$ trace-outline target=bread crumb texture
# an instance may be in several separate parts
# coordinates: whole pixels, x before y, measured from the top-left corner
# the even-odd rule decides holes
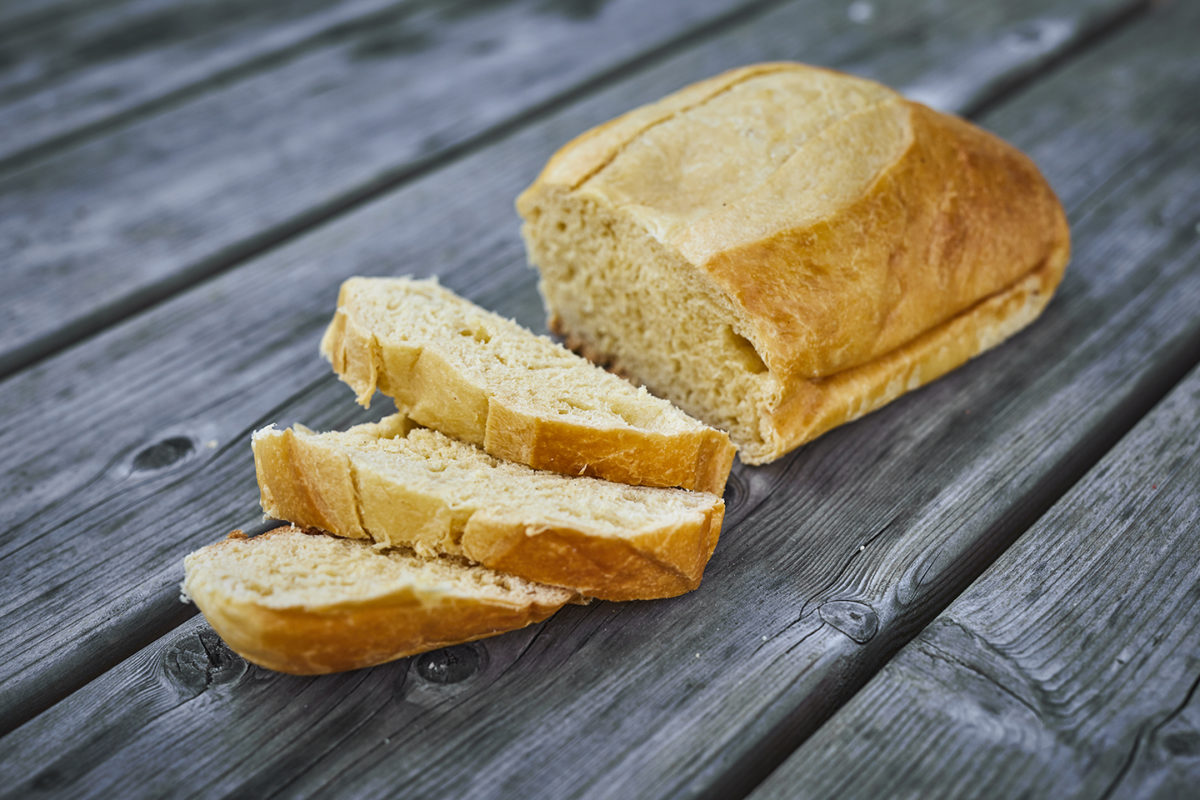
[[[256,537],[232,539],[198,550],[185,559],[188,595],[193,594],[191,587],[202,586],[200,594],[219,593],[235,602],[252,603],[268,608],[322,610],[372,603],[401,594],[478,598],[519,607],[533,603],[566,603],[572,593],[471,564],[458,556],[421,557],[408,548],[376,548],[367,542],[346,539],[286,526]]]
[[[512,321],[485,310],[431,281],[400,278],[352,278],[342,285],[337,312],[323,340],[322,351],[365,406],[377,389],[394,398],[399,409],[417,422],[483,448],[489,453],[527,465],[573,475],[591,475],[625,483],[722,491],[735,450],[727,435],[691,418],[682,410]]]
[[[527,581],[451,557],[423,558],[403,549],[381,549],[363,541],[342,539],[289,526],[252,538],[230,538],[195,552],[185,559],[184,595],[192,597],[212,626],[231,648],[252,662],[271,669],[298,674],[318,674],[370,666],[439,647],[489,636],[540,621],[574,598],[573,592]]]

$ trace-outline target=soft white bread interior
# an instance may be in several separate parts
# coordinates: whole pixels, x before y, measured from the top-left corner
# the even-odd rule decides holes
[[[263,509],[270,516],[353,538],[367,538],[386,545],[412,547],[420,555],[456,554],[492,568],[603,599],[624,600],[673,596],[696,588],[716,544],[724,514],[723,500],[709,493],[619,484],[592,478],[573,478],[497,459],[470,445],[429,429],[414,427],[400,414],[373,424],[361,425],[344,432],[314,433],[303,428],[259,430],[252,438]]]
[[[569,475],[588,475],[628,484],[683,487],[721,494],[736,452],[726,433],[705,426],[667,402],[594,365],[548,339],[536,335],[512,321],[485,310],[431,281],[399,278],[352,278],[341,286],[337,311],[320,347],[340,377],[355,390],[361,403],[367,404],[376,389],[394,398],[399,409],[418,422],[480,447],[500,458]]]
[[[608,364],[711,425],[728,430],[746,463],[764,463],[943,374],[1030,323],[1047,303],[1068,262],[1069,236],[1062,207],[1033,163],[1013,147],[958,118],[935,112],[871,81],[797,64],[777,63],[746,67],[703,81],[587,132],[561,149],[517,201],[530,260],[539,270],[551,327],[593,360]]]
[[[404,550],[383,550],[364,542],[311,533],[287,526],[253,538],[236,535],[190,554],[185,560],[184,594],[195,602],[214,629],[232,649],[254,664],[292,674],[320,674],[371,666],[435,648],[498,634],[544,620],[574,596],[571,592],[499,573],[454,557],[424,558]]]

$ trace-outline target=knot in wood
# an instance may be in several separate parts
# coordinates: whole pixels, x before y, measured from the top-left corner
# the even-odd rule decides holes
[[[878,616],[871,606],[858,601],[836,600],[823,603],[818,610],[821,619],[859,644],[864,644],[876,635],[879,625]]]
[[[71,778],[56,767],[50,767],[37,774],[29,783],[28,788],[31,792],[39,793],[48,792],[61,787],[70,782]]]
[[[248,669],[246,662],[227,647],[212,630],[203,630],[180,636],[170,643],[163,652],[162,663],[166,677],[184,696],[195,697],[211,686],[233,682],[242,677]]]
[[[183,436],[173,436],[162,440],[143,449],[134,456],[132,466],[135,471],[151,471],[164,469],[186,458],[195,451],[195,445],[191,438]]]
[[[442,684],[453,684],[467,679],[479,671],[482,660],[478,647],[469,644],[448,647],[421,655],[417,662],[417,671],[420,676],[431,683]]]

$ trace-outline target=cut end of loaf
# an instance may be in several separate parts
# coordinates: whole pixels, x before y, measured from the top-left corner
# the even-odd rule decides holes
[[[743,462],[770,448],[770,431],[761,426],[762,411],[778,392],[777,385],[751,339],[752,332],[715,287],[698,276],[693,268],[630,219],[585,196],[550,187],[530,197],[523,233],[530,259],[542,273],[539,287],[550,314],[549,325],[574,351],[635,379],[711,427],[728,432]]]
[[[934,380],[1007,339],[1037,319],[1050,300],[1066,265],[1068,251],[1065,245],[1049,257],[1044,265],[1013,285],[989,297],[910,342],[866,364],[823,379],[795,382],[785,396],[776,381],[747,382],[744,397],[755,397],[754,403],[742,402],[733,412],[721,396],[690,391],[669,382],[680,380],[677,372],[641,357],[615,341],[635,338],[636,331],[620,332],[619,323],[609,330],[618,330],[607,350],[592,343],[592,338],[569,327],[562,314],[552,310],[548,326],[574,350],[619,373],[640,374],[650,385],[698,418],[718,427],[728,426],[742,462],[752,466],[769,463],[838,426],[857,419],[899,397]],[[726,365],[738,363],[736,352],[711,352],[707,357]],[[711,369],[707,377],[691,377],[686,380],[734,382],[727,377],[713,378]],[[555,309],[550,297],[562,292],[547,290],[547,307]],[[579,320],[579,329],[588,329],[592,323]],[[543,274],[554,276],[554,270],[543,268]],[[764,374],[751,366],[751,375]],[[704,353],[705,347],[699,343],[695,349]],[[743,415],[731,420],[730,413]],[[569,297],[581,288],[566,292]]]

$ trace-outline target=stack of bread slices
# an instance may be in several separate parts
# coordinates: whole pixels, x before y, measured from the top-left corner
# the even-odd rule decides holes
[[[251,539],[236,533],[187,557],[184,590],[230,646],[253,663],[290,673],[315,674],[369,666],[449,644],[485,637],[543,620],[565,604],[583,598],[626,600],[671,597],[697,588],[717,541],[724,513],[722,493],[736,450],[727,436],[551,341],[451,293],[434,280],[352,278],[345,283],[320,350],[366,406],[377,389],[393,398],[400,413],[338,433],[268,427],[252,437],[263,512],[292,524]]]

